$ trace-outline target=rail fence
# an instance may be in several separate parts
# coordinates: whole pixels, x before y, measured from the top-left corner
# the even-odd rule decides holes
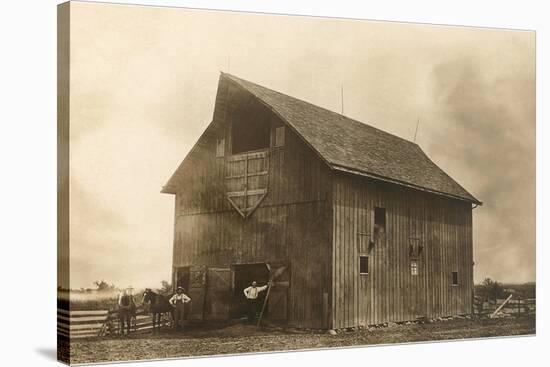
[[[485,300],[478,296],[474,296],[474,314],[489,316],[496,312],[495,311],[501,307],[495,315],[495,317],[518,316],[532,315],[536,313],[536,299],[529,299],[515,298],[513,297],[508,300],[507,299]],[[507,301],[502,308],[501,305],[506,301]]]
[[[120,325],[116,311],[103,310],[85,311],[70,311],[57,308],[57,333],[68,338],[81,338],[114,335],[120,335]],[[152,316],[141,312],[131,319],[131,332],[140,332],[148,330],[152,328]],[[164,320],[165,322],[170,320]]]
[[[57,311],[57,333],[62,336],[70,338],[82,338],[115,335],[120,335],[120,324],[118,318],[117,311],[101,310],[88,310],[70,311],[58,308]],[[504,317],[532,315],[536,313],[536,299],[525,299],[517,298],[489,300],[485,300],[478,296],[474,296],[474,314],[482,316]],[[131,332],[133,333],[146,331],[152,329],[152,316],[144,312],[138,312],[135,317],[131,319]],[[163,318],[163,323],[168,325],[172,322],[167,318]]]

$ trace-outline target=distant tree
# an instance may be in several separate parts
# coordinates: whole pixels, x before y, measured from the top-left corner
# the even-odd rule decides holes
[[[105,292],[114,290],[115,288],[115,286],[106,282],[103,280],[98,280],[93,283],[96,287],[97,291],[101,292]]]
[[[172,285],[168,281],[164,280],[161,281],[161,285],[160,292],[163,293],[168,293],[172,292]]]
[[[482,298],[494,300],[501,298],[504,298],[505,294],[504,287],[502,284],[497,281],[495,281],[490,278],[486,278],[482,283],[480,289]]]

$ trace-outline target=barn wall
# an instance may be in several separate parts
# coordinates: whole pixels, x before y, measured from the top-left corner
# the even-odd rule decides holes
[[[235,106],[246,104],[257,118],[268,118],[273,130],[283,123],[267,109],[227,83],[222,83],[218,92],[217,104],[213,122],[201,138],[184,164],[186,174],[178,178],[176,205],[173,261],[173,267],[196,265],[229,266],[229,264],[280,261],[290,264],[291,279],[289,293],[288,317],[291,323],[303,327],[327,327],[330,316],[331,264],[332,212],[331,197],[332,191],[330,170],[300,138],[287,127],[285,131],[285,147],[276,148],[272,145],[268,151],[268,194],[251,216],[244,220],[229,203],[226,197],[226,159],[230,152],[230,127]],[[221,137],[226,139],[226,157],[216,158],[216,140]]]
[[[438,317],[471,313],[471,300],[473,289],[473,265],[471,219],[471,205],[465,202],[449,199],[394,185],[343,174],[337,174],[334,181],[333,238],[333,322],[335,328],[410,320],[420,317]],[[375,206],[386,208],[386,233],[376,240],[369,253],[368,241],[373,234],[373,212]],[[410,269],[410,249],[411,237],[423,246],[422,254],[418,256],[419,266],[419,276],[412,276]],[[369,275],[359,275],[359,253],[369,256]],[[458,271],[459,286],[452,286],[452,271]]]
[[[304,327],[325,327],[327,316],[323,311],[324,293],[328,297],[330,290],[330,279],[325,274],[330,267],[330,260],[328,255],[329,241],[328,227],[321,224],[329,219],[327,215],[329,211],[324,202],[310,203],[261,207],[249,218],[245,220],[235,211],[178,216],[176,227],[176,246],[174,266],[203,265],[222,267],[228,267],[232,264],[238,264],[262,262],[282,262],[290,265],[290,285],[288,303],[288,317],[292,324]],[[328,312],[328,304],[324,312]]]
[[[220,83],[213,121],[184,162],[181,176],[178,177],[177,194],[177,215],[224,211],[233,209],[226,197],[226,158],[231,155],[231,124],[234,119],[244,118],[269,120],[273,137],[276,127],[285,125],[280,119],[248,93],[233,86],[227,81]],[[324,201],[329,199],[331,194],[330,169],[290,128],[285,127],[285,147],[274,147],[273,139],[268,150],[269,160],[268,188],[269,193],[260,206],[267,206],[303,203],[313,201]],[[216,141],[221,138],[225,138],[225,157],[216,157]],[[245,106],[245,113],[239,110],[239,106]]]

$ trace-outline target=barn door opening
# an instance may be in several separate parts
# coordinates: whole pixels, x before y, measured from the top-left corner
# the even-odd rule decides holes
[[[241,318],[246,316],[248,307],[244,293],[244,289],[251,285],[252,281],[256,281],[259,287],[265,285],[269,280],[269,271],[265,263],[255,263],[253,264],[238,264],[232,265],[233,271],[233,291],[234,301],[232,305],[233,306],[230,312],[232,318]],[[259,292],[257,304],[263,304],[265,298],[266,292]]]
[[[427,312],[426,307],[426,299],[423,284],[423,280],[424,272],[422,259],[417,257],[411,257],[409,261],[409,269],[410,277],[409,302],[410,312],[414,318],[421,318],[426,317]]]
[[[231,301],[231,272],[229,268],[212,268],[208,268],[206,292],[206,300],[205,319],[212,320],[225,320],[229,318],[229,314]]]
[[[409,277],[409,313],[414,318],[423,318],[427,316],[427,292],[426,279],[427,279],[425,251],[424,247],[425,245],[425,214],[421,206],[409,207],[409,238],[408,243]]]
[[[270,320],[279,321],[286,321],[288,317],[287,309],[288,297],[290,282],[290,271],[288,267],[282,264],[270,264],[271,271],[271,275],[273,279],[267,305],[268,311],[266,314]]]

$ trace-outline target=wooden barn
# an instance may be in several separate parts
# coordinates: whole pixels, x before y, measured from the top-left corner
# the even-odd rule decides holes
[[[220,77],[212,121],[161,191],[175,196],[173,260],[173,283],[184,287],[192,298],[188,319],[217,320],[241,317],[244,313],[242,291],[253,279],[262,284],[276,273],[267,303],[266,317],[299,327],[333,329],[472,313],[473,270],[472,209],[481,203],[430,160],[418,145],[339,114],[222,72]]]

